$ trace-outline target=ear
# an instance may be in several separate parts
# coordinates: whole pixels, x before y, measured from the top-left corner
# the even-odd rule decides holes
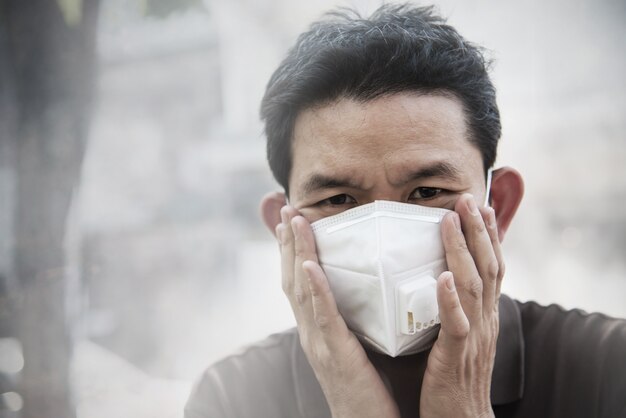
[[[510,224],[521,202],[524,192],[524,185],[522,177],[518,171],[509,167],[504,167],[493,171],[491,190],[491,197],[490,201],[496,215],[496,219],[500,241],[502,242]]]
[[[281,221],[280,209],[286,205],[286,198],[284,193],[278,192],[270,192],[263,197],[261,201],[260,207],[262,219],[269,230],[275,237],[275,228]]]

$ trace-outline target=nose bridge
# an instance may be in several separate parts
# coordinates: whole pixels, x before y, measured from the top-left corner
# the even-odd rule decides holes
[[[394,186],[393,179],[394,171],[397,171],[397,166],[393,164],[392,157],[389,153],[386,153],[381,156],[379,166],[377,170],[372,170],[372,176],[375,177],[373,181],[374,187],[371,188],[370,193],[371,201],[377,200],[398,201],[402,201],[402,190],[396,183]]]
[[[387,176],[381,175],[377,175],[376,182],[375,180],[374,185],[368,192],[368,201],[382,200],[391,201],[402,201],[402,190],[397,186],[395,186],[388,181]]]
[[[372,195],[371,201],[379,200],[390,201],[401,201],[401,196],[397,193],[390,192],[386,192],[384,193],[375,193],[373,197]]]

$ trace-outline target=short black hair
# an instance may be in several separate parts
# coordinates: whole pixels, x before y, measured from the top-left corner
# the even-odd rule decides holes
[[[288,183],[292,162],[292,138],[295,121],[301,111],[345,97],[364,102],[383,96],[407,91],[428,94],[454,95],[462,102],[469,130],[470,140],[481,152],[485,171],[495,163],[497,143],[502,133],[495,89],[488,74],[490,64],[481,48],[467,41],[430,7],[419,7],[408,4],[386,4],[377,9],[369,18],[364,18],[355,10],[339,9],[328,14],[302,34],[269,80],[261,105],[261,118],[264,122],[267,141],[267,156],[271,171],[280,185],[289,193]]]

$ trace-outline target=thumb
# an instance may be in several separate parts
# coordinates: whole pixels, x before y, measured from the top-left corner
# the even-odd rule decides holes
[[[469,322],[463,310],[456,288],[454,278],[452,272],[446,271],[441,274],[437,281],[437,297],[441,327],[438,339],[438,346],[448,354],[452,355],[460,353],[464,348],[470,327]]]

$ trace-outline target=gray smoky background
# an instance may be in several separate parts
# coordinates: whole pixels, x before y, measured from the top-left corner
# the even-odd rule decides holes
[[[123,0],[0,0],[0,417],[134,417],[180,417],[192,383],[208,364],[250,342],[295,324],[287,302],[281,294],[278,250],[257,214],[261,195],[278,188],[268,170],[258,108],[268,78],[298,34],[323,12],[337,5],[352,6],[366,13],[378,7],[379,1]],[[498,91],[504,131],[497,164],[519,168],[526,181],[526,196],[504,243],[508,270],[502,290],[515,298],[626,317],[626,4],[623,0],[557,0],[553,1],[441,0],[435,5],[466,38],[489,49],[494,60],[493,77]]]

